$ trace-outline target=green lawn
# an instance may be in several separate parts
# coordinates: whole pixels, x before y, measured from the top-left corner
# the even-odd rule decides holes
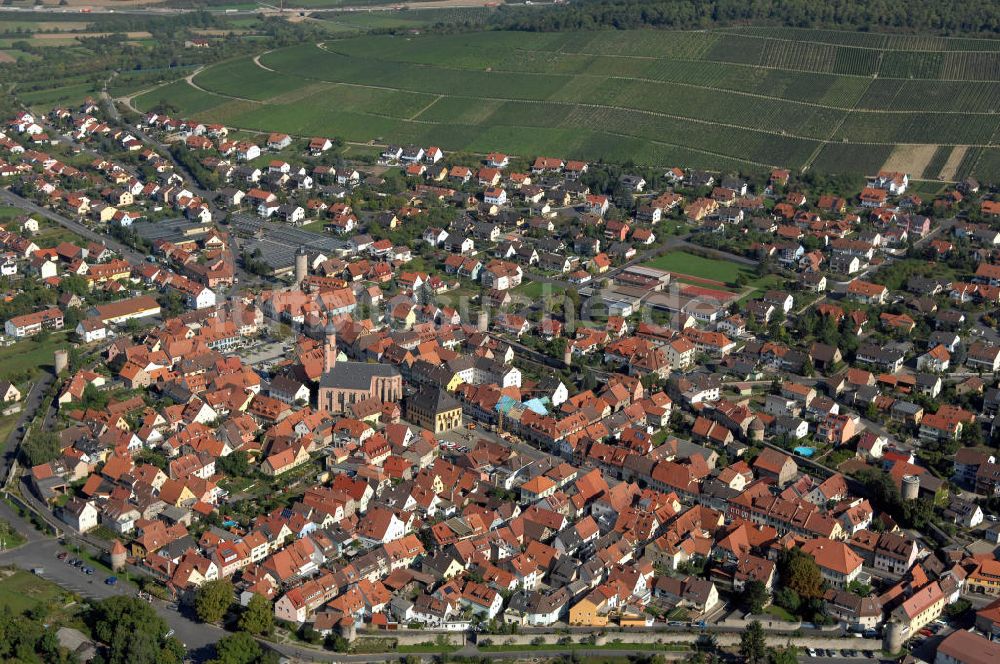
[[[328,221],[324,219],[318,219],[307,223],[302,226],[302,229],[313,232],[322,234],[326,233],[324,226]]]
[[[73,331],[66,329],[51,333],[43,340],[29,339],[19,341],[8,347],[0,348],[0,377],[20,373],[26,370],[38,371],[44,368],[49,369],[54,366],[54,350],[59,349],[68,349],[71,345],[67,338]]]
[[[0,606],[6,606],[16,613],[20,613],[41,604],[61,604],[66,596],[66,592],[56,585],[31,573],[21,570],[8,570],[0,570],[0,575],[7,575],[0,578]]]
[[[0,221],[13,219],[24,214],[24,211],[16,207],[0,205]]]
[[[553,295],[562,291],[564,288],[540,281],[524,280],[521,285],[513,289],[512,293],[535,300],[547,295]]]
[[[24,535],[8,522],[0,520],[0,546],[4,549],[9,549],[17,547],[24,543],[26,539]]]
[[[664,254],[644,264],[644,265],[673,272],[677,272],[695,277],[724,282],[731,285],[741,273],[745,274],[748,278],[752,278],[753,274],[748,268],[739,264],[719,259],[712,259],[681,251]]]
[[[19,412],[14,414],[0,417],[0,444],[4,443],[11,432],[15,427],[17,422],[21,415]]]
[[[773,604],[772,604],[765,608],[765,613],[775,617],[776,618],[783,621],[796,622],[797,618],[783,608]]]

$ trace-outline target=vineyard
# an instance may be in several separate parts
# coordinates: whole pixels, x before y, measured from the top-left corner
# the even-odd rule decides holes
[[[610,31],[590,33],[525,33],[503,32],[354,37],[296,46],[219,64],[195,75],[192,86],[183,80],[153,90],[135,100],[140,108],[154,108],[165,99],[183,111],[250,131],[283,130],[296,135],[338,135],[348,140],[435,143],[447,149],[480,152],[498,150],[527,155],[547,152],[574,157],[734,169],[778,166],[862,174],[879,169],[889,159],[911,166],[915,178],[961,177],[973,173],[988,180],[1000,180],[1000,148],[995,147],[1000,115],[1000,40],[748,28],[711,31]]]

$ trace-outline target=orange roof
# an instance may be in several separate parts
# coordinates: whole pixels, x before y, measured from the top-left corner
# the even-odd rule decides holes
[[[812,556],[820,567],[834,571],[845,576],[851,574],[862,566],[864,560],[843,542],[819,538],[806,542],[802,547],[803,551]]]

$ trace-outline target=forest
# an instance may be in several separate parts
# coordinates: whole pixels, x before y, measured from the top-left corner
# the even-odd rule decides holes
[[[492,22],[497,28],[530,31],[592,30],[606,28],[625,29],[643,27],[682,29],[696,29],[729,25],[779,25],[802,28],[834,28],[867,31],[916,32],[943,34],[995,34],[1000,32],[1000,3],[987,0],[973,0],[964,3],[941,0],[911,0],[903,4],[886,0],[829,0],[823,3],[811,0],[632,0],[582,0],[569,4],[552,5],[546,8],[502,5]]]

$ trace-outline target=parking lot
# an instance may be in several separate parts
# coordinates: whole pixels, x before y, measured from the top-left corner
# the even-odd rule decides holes
[[[239,354],[243,362],[252,366],[264,368],[263,365],[269,365],[280,359],[284,359],[291,350],[286,348],[284,343],[277,341],[270,341],[256,343],[240,351]]]

